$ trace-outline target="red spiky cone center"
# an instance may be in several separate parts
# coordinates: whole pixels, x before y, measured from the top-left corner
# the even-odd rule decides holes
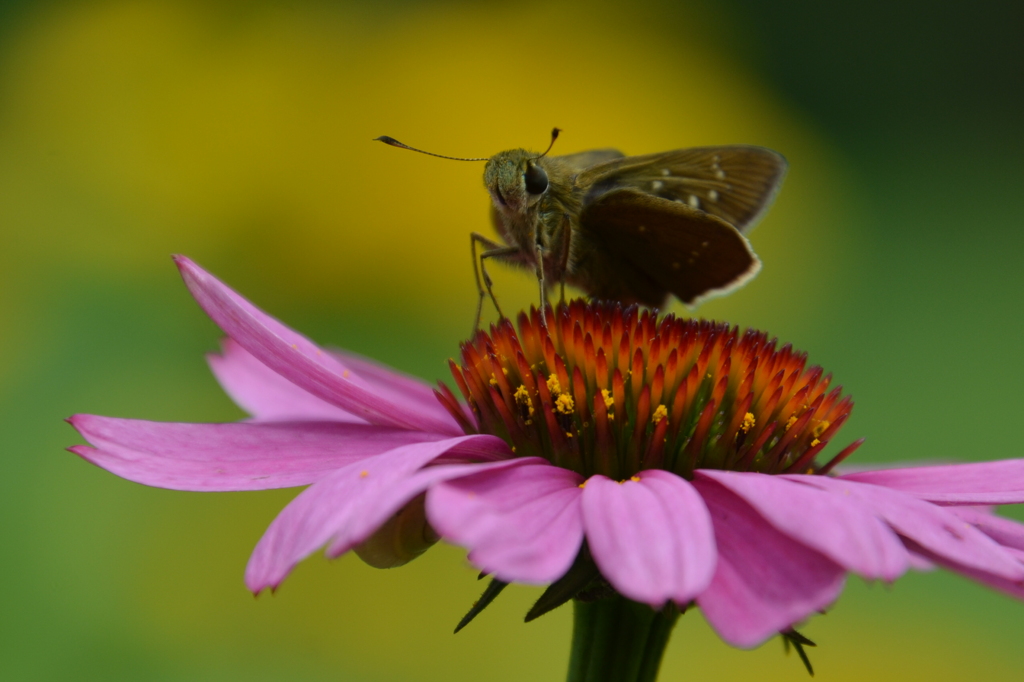
[[[706,468],[775,473],[825,473],[860,445],[857,440],[822,466],[815,461],[850,415],[853,404],[818,366],[806,367],[806,356],[760,332],[702,320],[685,320],[614,304],[577,301],[547,309],[545,320],[536,309],[518,316],[518,330],[506,319],[461,346],[461,362],[450,361],[453,377],[474,418],[470,420],[450,390],[442,384],[437,396],[468,433],[491,433],[506,440],[518,456],[538,456],[587,476],[599,473],[620,481],[644,469],[661,468],[690,478],[694,469]]]

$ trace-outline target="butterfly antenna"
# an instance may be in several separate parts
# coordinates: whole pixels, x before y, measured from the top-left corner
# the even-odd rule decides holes
[[[551,138],[548,148],[539,156],[534,158],[534,160],[542,158],[548,154],[553,146],[559,135],[562,130],[556,127],[552,129]]]
[[[444,159],[460,161],[485,161],[490,160],[486,157],[482,158],[464,158],[447,156],[429,152],[408,146],[389,136],[380,136],[372,141],[380,141],[391,146],[406,149],[428,155]]]

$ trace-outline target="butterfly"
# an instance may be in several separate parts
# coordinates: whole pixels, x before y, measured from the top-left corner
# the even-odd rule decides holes
[[[569,284],[596,298],[661,308],[672,294],[691,307],[707,298],[728,293],[752,279],[761,266],[745,235],[767,211],[778,191],[788,166],[782,155],[763,147],[740,145],[689,148],[631,157],[613,149],[601,149],[560,156],[547,155],[560,131],[553,129],[550,146],[542,155],[522,149],[506,150],[486,159],[455,159],[486,162],[483,181],[492,199],[491,220],[502,241],[496,241],[474,231],[470,236],[478,293],[477,327],[486,294],[502,314],[485,263],[490,259],[532,269],[538,277],[542,308],[552,286]],[[387,144],[437,156],[403,144],[389,137],[378,138]]]

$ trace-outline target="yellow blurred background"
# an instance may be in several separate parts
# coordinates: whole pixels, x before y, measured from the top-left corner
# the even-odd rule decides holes
[[[833,372],[859,402],[846,436],[868,436],[860,462],[1024,457],[1019,435],[1022,319],[1019,100],[974,98],[975,73],[1006,61],[997,40],[955,73],[927,57],[967,34],[955,14],[915,26],[913,12],[898,18],[912,49],[892,52],[899,32],[870,33],[863,25],[789,1],[768,12],[754,2],[524,3],[486,4],[390,0],[375,3],[110,1],[11,3],[0,10],[0,412],[6,469],[1,481],[0,678],[15,680],[563,680],[571,627],[567,608],[525,626],[522,617],[539,590],[514,586],[463,633],[450,632],[482,588],[459,549],[439,547],[400,571],[375,571],[353,558],[305,561],[275,595],[252,599],[241,582],[247,556],[268,523],[296,491],[206,495],[149,489],[120,480],[61,450],[77,438],[61,419],[77,411],[171,421],[226,421],[242,417],[207,372],[202,354],[216,348],[219,334],[187,296],[168,256],[186,253],[271,313],[322,343],[345,346],[434,381],[471,327],[475,299],[467,233],[489,230],[481,164],[440,161],[370,142],[381,133],[442,154],[483,157],[511,147],[544,148],[551,126],[564,128],[555,154],[611,145],[632,154],[705,144],[750,143],[781,150],[792,166],[777,204],[751,238],[765,269],[740,293],[704,305],[698,314],[769,330]],[[819,678],[833,680],[1018,680],[1024,670],[1024,605],[942,572],[871,586],[854,579],[833,611],[806,626]],[[775,641],[748,653],[725,647],[694,612],[681,619],[666,657],[661,680],[799,679],[806,673]],[[524,273],[496,270],[496,289],[510,310],[532,303],[536,284]]]

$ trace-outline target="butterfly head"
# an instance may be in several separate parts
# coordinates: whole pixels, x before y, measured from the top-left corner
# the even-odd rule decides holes
[[[522,149],[516,149],[498,153],[488,161],[485,168],[484,181],[496,208],[501,212],[508,214],[520,213],[528,210],[536,204],[549,187],[549,178],[536,154]]]

